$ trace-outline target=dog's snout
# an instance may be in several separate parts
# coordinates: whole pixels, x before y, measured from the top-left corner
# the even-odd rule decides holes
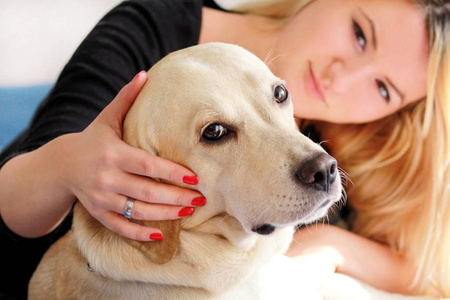
[[[307,161],[302,164],[297,172],[297,175],[301,182],[318,190],[322,190],[328,192],[331,185],[335,180],[337,175],[337,161],[331,156],[325,153],[321,153],[321,154]]]

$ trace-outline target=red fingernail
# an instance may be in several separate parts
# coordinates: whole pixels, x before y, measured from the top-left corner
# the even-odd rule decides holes
[[[190,185],[197,185],[199,181],[198,180],[197,176],[184,176],[183,178],[183,182]]]
[[[198,198],[194,198],[191,202],[191,205],[196,206],[204,206],[206,203],[206,198],[204,197],[196,197]]]
[[[161,240],[163,239],[163,235],[160,233],[154,233],[150,234],[150,239],[155,240]]]
[[[132,79],[135,80],[140,77],[141,74],[145,73],[145,71],[142,71],[140,72]]]
[[[195,208],[189,207],[185,207],[181,209],[178,214],[179,217],[189,216],[193,214],[195,210],[193,209]]]

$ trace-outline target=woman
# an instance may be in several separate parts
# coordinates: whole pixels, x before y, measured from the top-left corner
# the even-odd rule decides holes
[[[338,271],[350,274],[388,291],[407,293],[425,292],[450,297],[450,235],[444,231],[449,225],[449,214],[450,112],[449,41],[450,1],[417,1],[408,8],[422,10],[427,23],[426,43],[429,54],[428,79],[427,92],[422,96],[415,92],[424,88],[418,84],[414,88],[400,81],[406,77],[423,71],[417,65],[401,74],[392,74],[387,83],[379,80],[383,77],[373,78],[381,95],[386,101],[386,110],[392,109],[391,114],[380,119],[381,115],[377,115],[379,102],[372,101],[370,96],[353,87],[354,95],[346,95],[353,99],[366,99],[355,104],[351,110],[339,92],[346,86],[354,85],[370,94],[371,88],[366,76],[372,72],[369,65],[359,66],[366,59],[395,52],[394,46],[405,57],[390,61],[385,57],[385,62],[400,71],[400,64],[418,55],[412,50],[414,46],[402,49],[408,42],[403,35],[395,36],[396,25],[401,27],[401,22],[389,24],[388,16],[383,19],[383,25],[377,24],[376,11],[365,7],[360,0],[353,16],[354,28],[361,56],[351,56],[335,47],[331,50],[335,56],[327,61],[329,65],[320,65],[320,59],[328,49],[316,51],[310,65],[315,73],[321,72],[317,98],[324,101],[331,92],[333,101],[338,98],[341,108],[329,109],[334,102],[326,103],[324,112],[317,116],[308,110],[314,105],[308,103],[302,104],[298,117],[319,119],[339,123],[360,123],[371,120],[371,116],[379,120],[360,125],[337,125],[303,120],[303,128],[313,123],[322,140],[329,141],[329,150],[338,160],[341,167],[348,172],[353,183],[347,189],[350,206],[357,212],[352,228],[355,233],[391,247],[387,248],[341,231],[334,227],[326,227],[311,235],[308,231],[298,231],[296,238],[301,244],[293,243],[289,254],[311,253],[311,249],[329,254],[329,248],[333,248],[331,256]],[[318,24],[310,21],[320,29],[333,28],[333,17],[325,15]],[[321,2],[337,15],[342,8],[339,1],[332,3]],[[410,34],[417,39],[420,29],[414,29],[412,18],[407,18],[413,32],[401,31],[406,36]],[[385,7],[379,13],[395,14],[395,7]],[[376,18],[368,21],[368,29],[364,30],[364,19]],[[316,5],[316,14],[327,9]],[[348,262],[363,263],[363,269]],[[286,74],[288,87],[293,87],[289,82],[290,74]],[[339,38],[345,34],[329,32]],[[390,6],[402,5],[398,0]],[[390,30],[391,38],[383,33]],[[371,4],[376,7],[379,1],[375,1]],[[318,64],[319,72],[313,69]],[[302,10],[296,15],[301,18]]]
[[[319,234],[309,236],[302,230],[297,233],[304,246],[307,241],[319,256],[324,248],[333,248],[333,262],[338,270],[362,279],[387,290],[412,293],[428,291],[437,280],[436,291],[449,296],[448,267],[437,271],[436,266],[448,266],[448,237],[442,232],[447,222],[448,183],[448,102],[448,4],[441,2],[319,0],[315,2],[287,0],[244,8],[253,14],[233,14],[202,6],[201,0],[181,1],[127,1],[107,15],[94,29],[76,52],[62,73],[50,95],[38,111],[29,129],[1,155],[0,199],[2,254],[12,258],[4,269],[12,280],[19,280],[25,285],[46,248],[69,229],[71,207],[77,198],[101,222],[110,229],[130,238],[146,241],[164,238],[157,229],[141,227],[128,221],[123,215],[127,196],[136,199],[130,216],[145,219],[173,219],[195,213],[192,207],[205,205],[207,201],[199,193],[153,182],[148,176],[196,185],[197,179],[191,171],[128,146],[121,141],[121,121],[146,79],[146,73],[141,73],[117,94],[120,88],[139,70],[145,70],[169,52],[199,43],[214,41],[229,42],[243,46],[271,64],[275,74],[286,80],[294,100],[295,116],[302,119],[301,127],[314,126],[354,182],[348,189],[350,203],[357,214],[353,228],[361,236],[329,226]],[[367,257],[355,257],[339,248],[341,244],[362,247],[378,264],[395,262],[400,267],[387,272],[364,272],[374,275],[367,279],[361,272]],[[423,289],[409,289],[414,280],[401,272],[416,272]],[[391,287],[386,273],[405,279]],[[290,255],[304,254],[307,249],[293,245]],[[15,267],[19,259],[28,269],[17,272]],[[319,121],[362,124],[358,125],[332,125]],[[330,234],[339,242],[333,245],[321,241],[329,240]],[[421,231],[413,230],[412,223],[420,225]],[[416,245],[415,241],[428,241],[426,245]],[[425,254],[431,251],[435,254],[431,259]],[[399,16],[408,22],[398,24]],[[266,56],[273,50],[275,59]],[[103,110],[116,94],[115,100]]]

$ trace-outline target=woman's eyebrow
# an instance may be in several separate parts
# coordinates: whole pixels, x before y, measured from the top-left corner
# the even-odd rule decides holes
[[[372,43],[375,50],[377,49],[377,38],[376,34],[375,25],[372,19],[364,12],[362,8],[358,7],[359,12],[363,15],[365,19],[369,22],[371,30],[372,36]],[[401,100],[401,103],[405,102],[404,101],[404,95],[396,85],[388,78],[386,80],[387,82],[396,93],[397,93]]]
[[[358,9],[362,15],[366,18],[369,23],[371,28],[372,38],[372,43],[375,50],[376,50],[377,46],[377,42],[376,35],[375,26],[373,21],[362,9],[358,7]]]

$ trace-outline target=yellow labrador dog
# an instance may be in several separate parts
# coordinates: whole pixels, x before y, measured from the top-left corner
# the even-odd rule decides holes
[[[293,108],[288,91],[281,80],[273,75],[265,64],[254,55],[237,46],[214,43],[192,47],[170,54],[148,71],[149,79],[126,117],[124,128],[124,136],[127,143],[190,168],[199,178],[198,190],[208,199],[206,206],[197,208],[195,214],[182,220],[158,222],[140,222],[146,225],[161,228],[165,240],[145,243],[130,240],[108,230],[89,214],[81,204],[76,204],[72,230],[48,250],[32,278],[29,287],[29,297],[33,299],[259,299],[258,270],[273,256],[284,252],[291,243],[294,225],[313,221],[324,216],[329,207],[341,199],[341,181],[335,160],[320,147],[299,132],[293,118]]]

